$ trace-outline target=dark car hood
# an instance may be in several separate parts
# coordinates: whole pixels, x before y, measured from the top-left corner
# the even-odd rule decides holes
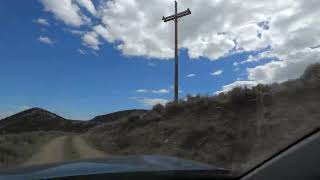
[[[86,160],[76,161],[46,165],[28,167],[22,168],[3,171],[0,171],[0,179],[39,179],[44,178],[65,177],[85,175],[102,174],[113,173],[136,172],[150,172],[173,171],[195,171],[193,170],[202,171],[212,171],[223,174],[228,172],[227,170],[202,163],[178,158],[174,157],[154,155],[146,155],[144,156],[115,156],[109,157],[102,159],[90,159]]]

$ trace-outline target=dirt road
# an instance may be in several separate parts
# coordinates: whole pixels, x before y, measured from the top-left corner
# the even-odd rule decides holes
[[[24,163],[21,165],[24,166],[43,164],[67,161],[79,159],[94,158],[101,157],[105,157],[106,155],[105,153],[96,149],[92,147],[80,136],[63,136],[55,138],[46,144],[28,160]]]

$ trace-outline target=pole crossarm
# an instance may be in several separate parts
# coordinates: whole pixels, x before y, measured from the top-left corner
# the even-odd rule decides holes
[[[165,22],[172,21],[170,20],[175,20],[177,18],[178,19],[185,16],[192,14],[191,13],[190,9],[188,7],[188,9],[184,11],[179,13],[176,15],[172,15],[167,17],[163,17],[162,20]]]

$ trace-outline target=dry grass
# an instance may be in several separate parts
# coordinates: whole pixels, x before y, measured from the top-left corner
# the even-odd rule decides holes
[[[209,97],[200,95],[193,97],[189,96],[186,101],[181,101],[177,103],[169,103],[165,106],[157,105],[149,112],[142,116],[129,117],[117,123],[98,126],[90,130],[86,136],[90,142],[108,153],[124,155],[129,154],[160,154],[171,155],[205,162],[237,171],[244,171],[272,155],[298,138],[319,126],[320,112],[319,108],[320,104],[320,65],[316,64],[308,68],[302,78],[281,84],[265,85],[259,85],[251,89],[243,88],[236,88],[225,94]]]
[[[1,135],[0,138],[0,168],[2,167],[6,167],[15,166],[21,163],[29,157],[44,143],[55,137],[62,135],[62,133],[61,132],[53,131],[46,132],[42,131],[38,131],[34,132],[31,132],[15,134],[11,134]]]

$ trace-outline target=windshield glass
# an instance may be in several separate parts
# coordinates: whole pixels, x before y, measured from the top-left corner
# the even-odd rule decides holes
[[[320,1],[287,0],[283,1],[273,0],[266,1],[256,0],[187,0],[183,1],[163,0],[48,0],[26,1],[11,0],[0,2],[0,169],[25,167],[76,160],[105,159],[116,157],[127,158],[136,156],[155,157],[159,163],[161,158],[178,158],[182,160],[191,160],[198,164],[192,168],[214,167],[222,168],[236,174],[244,173],[271,157],[302,137],[319,127],[320,77],[320,10]],[[162,164],[170,169],[179,168]]]

